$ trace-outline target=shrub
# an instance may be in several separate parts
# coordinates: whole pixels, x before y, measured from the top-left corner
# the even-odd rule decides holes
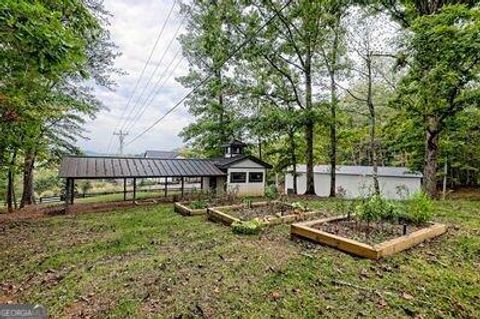
[[[381,196],[375,195],[364,201],[364,202],[357,206],[358,217],[362,220],[369,222],[380,220],[382,216],[382,212],[384,208],[385,202]]]
[[[264,223],[263,223],[257,219],[251,219],[253,220],[245,221],[237,221],[233,223],[232,224],[232,231],[237,234],[251,235],[255,235],[260,233],[264,226]]]
[[[428,222],[432,219],[433,213],[433,203],[431,199],[423,192],[418,192],[413,195],[406,208],[405,217],[414,223],[419,224],[423,224]]]
[[[207,207],[207,205],[206,201],[202,200],[198,200],[191,202],[189,205],[190,208],[195,209],[202,209]]]
[[[265,197],[270,200],[273,200],[277,198],[278,196],[278,191],[275,185],[270,185],[265,188]]]
[[[368,222],[377,221],[381,219],[396,222],[400,218],[402,214],[398,205],[391,201],[385,199],[378,195],[374,195],[365,201],[357,207],[359,218]]]

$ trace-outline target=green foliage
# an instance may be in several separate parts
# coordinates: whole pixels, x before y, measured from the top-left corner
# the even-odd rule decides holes
[[[275,185],[268,185],[265,189],[265,197],[270,200],[274,200],[274,199],[278,198],[278,191]]]
[[[407,207],[406,205],[405,217],[411,221],[417,224],[423,224],[428,222],[432,219],[433,215],[433,203],[431,199],[423,192],[416,192],[409,201]]]
[[[57,193],[61,188],[63,184],[61,179],[58,177],[58,173],[54,171],[50,170],[41,170],[38,174],[34,181],[34,187],[35,191],[39,194],[43,194],[47,191],[53,194]],[[47,196],[49,195],[44,195]]]
[[[189,205],[190,208],[195,209],[202,209],[207,207],[207,202],[204,200],[198,200],[191,202]]]
[[[84,194],[91,190],[93,187],[92,182],[89,180],[83,180],[77,184],[77,187],[80,188],[81,192]]]
[[[369,222],[377,221],[381,219],[382,214],[385,204],[385,202],[381,196],[374,195],[363,202],[357,206],[358,217],[362,220]]]
[[[357,206],[358,217],[362,220],[369,222],[373,222],[381,220],[397,221],[401,215],[400,209],[398,205],[392,201],[387,200],[379,195],[374,195],[365,200],[361,204]]]
[[[257,219],[251,219],[253,220],[243,221],[237,221],[233,223],[232,224],[232,231],[237,234],[251,235],[255,235],[260,233],[265,225],[265,224]]]
[[[402,222],[408,222],[420,225],[428,222],[432,219],[433,211],[433,201],[423,192],[417,192],[405,203],[387,200],[378,195],[375,195],[370,197],[357,206],[356,210],[359,219],[368,222],[373,222],[383,220],[395,223]]]
[[[115,45],[110,41],[109,31],[105,27],[108,15],[100,0],[78,1],[48,1],[4,0],[0,5],[0,69],[1,78],[0,97],[0,169],[7,159],[10,167],[15,168],[22,159],[29,158],[32,165],[24,165],[26,170],[31,170],[37,160],[53,167],[66,153],[73,154],[80,152],[76,145],[77,139],[82,138],[84,131],[82,126],[88,118],[93,118],[103,105],[92,93],[92,85],[111,87],[110,73],[117,71],[112,67],[115,56]],[[40,187],[45,186],[45,181],[39,181]],[[36,191],[42,192],[45,188]]]
[[[300,202],[296,201],[298,202],[293,202],[292,204],[292,208],[293,208],[298,211],[304,212],[308,211],[308,209],[307,205],[301,202]]]

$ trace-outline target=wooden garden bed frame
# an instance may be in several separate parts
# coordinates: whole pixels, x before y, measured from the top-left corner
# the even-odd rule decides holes
[[[182,215],[187,216],[203,215],[208,213],[207,212],[208,208],[194,209],[188,207],[189,202],[175,202],[174,205],[174,211]],[[213,208],[217,208],[217,209],[221,208],[223,209],[240,208],[244,207],[244,204],[237,204],[235,205],[223,206],[211,207]],[[268,202],[253,202],[251,203],[252,207],[264,205]]]
[[[336,235],[311,227],[313,225],[343,220],[349,218],[346,216],[338,216],[293,224],[291,224],[291,233],[292,237],[302,237],[355,255],[372,259],[379,259],[383,257],[389,256],[412,247],[426,240],[434,238],[441,235],[447,231],[447,226],[442,224],[434,223],[427,227],[406,235],[382,242],[381,244],[370,245],[354,240]]]
[[[277,217],[279,216],[272,215],[266,216],[264,222],[267,226],[271,226],[299,221],[322,214],[321,212],[317,211],[309,211],[299,214],[293,214]],[[212,207],[207,209],[207,218],[212,221],[222,223],[228,226],[237,221],[237,222],[241,220],[226,213],[222,212],[222,210],[227,209],[236,209],[243,208],[245,205],[234,205],[232,206],[216,207]],[[280,203],[292,207],[290,203],[275,201],[271,202],[262,202],[252,203],[252,208],[262,206],[268,206],[266,205],[271,204]]]
[[[174,205],[174,211],[180,214],[185,216],[189,216],[202,215],[207,213],[207,208],[194,209],[187,207],[188,203],[179,202],[175,202]]]

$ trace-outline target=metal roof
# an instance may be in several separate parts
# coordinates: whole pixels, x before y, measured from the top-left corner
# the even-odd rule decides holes
[[[273,167],[269,164],[253,156],[249,155],[245,155],[241,154],[243,155],[238,155],[230,157],[226,157],[214,159],[212,160],[218,167],[222,169],[226,169],[233,164],[247,159],[251,160],[256,163],[270,169]]]
[[[131,178],[136,177],[140,178],[169,177],[194,177],[221,176],[225,175],[212,161],[200,159],[160,159],[146,158],[124,157],[102,157],[80,156],[78,157],[65,157],[62,161],[60,168],[59,177],[66,178],[88,179],[99,178]]]
[[[172,159],[176,158],[179,154],[177,152],[171,151],[151,150],[147,150],[146,152],[145,150],[144,157],[147,158],[167,159]]]
[[[378,177],[409,177],[420,178],[424,176],[420,173],[414,172],[405,167],[378,166]],[[336,167],[336,175],[348,175],[367,176],[371,176],[373,173],[373,166],[354,166],[340,165]],[[320,174],[329,174],[331,170],[331,165],[315,165],[314,168],[314,172]],[[297,166],[297,173],[306,173],[306,165],[302,164]]]

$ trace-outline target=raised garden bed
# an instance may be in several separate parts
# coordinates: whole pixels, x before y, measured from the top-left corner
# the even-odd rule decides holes
[[[207,210],[207,208],[192,208],[190,207],[188,202],[175,202],[174,205],[174,211],[182,215],[186,216],[190,216],[206,214]]]
[[[355,255],[372,259],[379,259],[383,257],[389,256],[412,247],[424,241],[441,235],[446,232],[447,228],[444,224],[428,223],[424,225],[408,225],[405,230],[403,225],[381,221],[369,223],[359,223],[356,219],[345,216],[327,218],[292,224],[291,229],[292,236],[302,237]]]
[[[211,198],[207,199],[203,199],[192,201],[174,202],[174,211],[182,215],[186,216],[190,216],[201,215],[206,214],[209,207],[234,207],[232,208],[240,207],[238,208],[245,206],[242,203],[242,199],[237,197],[231,197],[227,196],[225,197]],[[255,206],[263,202],[252,202],[252,205]]]
[[[236,222],[243,222],[251,220],[257,220],[266,226],[270,226],[280,224],[304,220],[322,215],[323,213],[315,211],[308,211],[294,207],[292,204],[278,201],[274,201],[270,202],[263,202],[251,203],[251,205],[241,205],[207,208],[207,215],[209,220],[222,223],[229,226]]]

